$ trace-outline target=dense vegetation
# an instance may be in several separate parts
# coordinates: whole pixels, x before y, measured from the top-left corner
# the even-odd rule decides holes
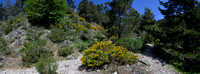
[[[83,56],[81,59],[83,65],[93,68],[98,68],[102,67],[106,64],[113,64],[118,65],[133,64],[138,61],[137,57],[131,52],[143,52],[144,49],[146,49],[146,44],[149,43],[154,45],[156,55],[160,57],[168,63],[174,66],[178,70],[182,72],[189,73],[200,73],[200,3],[198,0],[169,0],[165,2],[160,1],[160,5],[165,8],[159,7],[160,12],[164,15],[163,19],[156,21],[153,14],[149,8],[144,8],[145,10],[144,14],[140,15],[137,10],[132,7],[133,0],[112,0],[107,2],[103,4],[95,4],[91,1],[86,0],[82,0],[76,7],[75,0],[16,0],[16,3],[13,5],[10,4],[10,0],[8,0],[6,4],[0,3],[0,53],[2,53],[8,49],[8,44],[14,41],[9,41],[4,38],[10,34],[20,28],[27,30],[26,35],[26,39],[23,44],[23,47],[20,54],[22,58],[22,62],[24,66],[30,66],[36,63],[37,70],[41,73],[54,74],[57,68],[57,65],[54,60],[53,56],[55,56],[54,52],[57,51],[58,55],[64,57],[70,55],[76,51],[82,52]],[[54,49],[52,44],[58,45]],[[27,24],[31,24],[31,27],[27,25]],[[42,70],[45,66],[46,70]],[[15,39],[19,39],[17,36]],[[45,59],[48,62],[44,62]]]

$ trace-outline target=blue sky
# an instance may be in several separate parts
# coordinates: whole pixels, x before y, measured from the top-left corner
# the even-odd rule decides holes
[[[158,9],[158,7],[159,5],[160,7],[159,2],[158,0],[134,0],[133,5],[132,3],[132,7],[136,9],[141,15],[142,13],[143,15],[145,6],[146,8],[150,8],[155,15],[155,19],[158,20],[164,18],[164,17],[160,12]],[[105,3],[107,1],[112,1],[110,0],[90,0],[88,1],[92,1],[96,4]],[[74,0],[77,2],[74,4],[78,5],[79,2],[83,0]],[[0,0],[0,3],[3,3],[1,2],[6,3],[7,0]],[[10,0],[13,5],[16,1],[17,0]],[[166,0],[160,0],[163,1],[168,1]]]

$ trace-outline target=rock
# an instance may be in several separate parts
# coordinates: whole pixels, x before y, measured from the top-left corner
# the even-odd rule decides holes
[[[69,44],[67,40],[64,40],[63,44],[66,46],[70,45]]]
[[[3,65],[3,63],[0,63],[0,67],[4,66]]]
[[[65,64],[65,66],[66,68],[70,66],[70,65]]]
[[[73,55],[69,55],[68,54],[67,59],[74,59]]]
[[[117,74],[117,72],[112,73],[115,74]]]
[[[100,72],[100,70],[95,71],[98,72]]]

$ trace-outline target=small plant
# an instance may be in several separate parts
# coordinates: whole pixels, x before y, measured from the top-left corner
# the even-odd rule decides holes
[[[117,38],[113,35],[109,37],[111,38],[109,39],[115,39]]]
[[[13,31],[13,29],[12,25],[6,25],[4,29],[4,32],[6,35]]]
[[[58,52],[60,56],[66,56],[71,55],[74,51],[73,47],[74,48],[75,47],[65,46],[61,46],[63,47],[59,47]]]
[[[85,21],[85,18],[81,17],[79,17],[80,22],[81,21]]]
[[[3,37],[0,37],[0,52],[6,50],[7,49],[7,45],[8,45]]]
[[[140,49],[143,47],[143,43],[142,40],[136,39],[126,38],[122,38],[116,41],[116,45],[118,45],[128,48],[128,50],[135,51],[137,52],[141,50]]]
[[[102,31],[103,29],[100,25],[96,25],[96,27],[91,25],[91,28],[96,31],[101,29]]]
[[[58,67],[58,65],[55,60],[51,59],[48,59],[40,58],[38,62],[36,63],[36,67],[37,71],[41,74],[56,74],[56,71]]]
[[[90,23],[86,23],[85,27],[86,26],[89,30],[91,28],[91,24]]]
[[[79,31],[83,30],[84,26],[82,25],[80,25],[76,27],[76,32],[81,32]]]
[[[48,37],[52,42],[57,43],[61,42],[67,39],[66,38],[67,33],[63,30],[65,29],[52,29],[50,35],[48,35]]]
[[[113,44],[109,41],[104,41],[98,42],[98,40],[95,44],[86,50],[83,51],[83,57],[81,58],[82,64],[92,68],[98,67],[102,67],[104,64],[108,63],[112,63],[117,65],[130,64],[134,64],[136,62],[137,58],[136,56],[127,50],[127,49],[120,46],[115,46],[115,44]]]
[[[27,32],[26,37],[27,41],[28,40],[34,41],[39,39],[41,35],[42,34],[35,31],[29,29]]]
[[[24,48],[23,48],[20,50],[22,58],[22,64],[25,66],[29,66],[33,63],[36,63],[39,59],[40,58],[45,58],[49,57],[53,55],[52,52],[51,52],[46,49],[47,47],[46,48],[47,41],[43,40],[38,40],[36,41],[32,41],[25,43],[24,44]]]

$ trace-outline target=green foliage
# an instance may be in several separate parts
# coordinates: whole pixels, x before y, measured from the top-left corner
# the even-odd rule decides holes
[[[102,40],[106,38],[102,33],[103,32],[100,31],[96,32],[96,33],[93,38],[95,39],[95,38],[99,40]]]
[[[198,59],[193,59],[195,58],[199,58],[196,54],[200,53],[200,33],[199,26],[200,22],[196,22],[200,19],[200,12],[199,5],[198,7],[199,3],[197,0],[170,0],[166,2],[159,1],[162,6],[164,6],[164,9],[158,8],[165,17],[165,21],[161,24],[163,26],[162,33],[154,34],[157,35],[159,37],[160,43],[155,46],[159,46],[161,53],[160,51],[161,56],[166,56],[164,55],[168,54],[166,58],[168,62],[184,72],[193,73],[199,73],[200,65],[199,66],[200,60]],[[173,11],[174,12],[169,12],[169,11]],[[184,5],[183,3],[184,1]]]
[[[38,62],[36,63],[36,67],[37,71],[41,74],[57,74],[56,71],[58,67],[58,65],[55,60],[49,58],[49,59],[40,58]]]
[[[83,42],[85,41],[79,41],[74,43],[76,47],[77,47],[79,52],[81,52],[87,48],[88,48],[90,42],[85,42],[87,41]],[[91,43],[92,43],[92,42],[91,41]]]
[[[80,2],[78,6],[78,8],[79,16],[80,16],[86,19],[86,21],[87,21],[91,22],[89,21],[95,22],[100,24],[103,23],[107,22],[109,20],[107,16],[106,16],[104,12],[101,11],[104,9],[104,8],[102,4],[100,5],[96,5],[91,1],[89,2],[88,0],[84,0]]]
[[[6,35],[13,31],[13,29],[12,25],[6,25],[4,28],[4,32]]]
[[[36,31],[30,29],[27,31],[26,38],[28,40],[35,41],[39,39],[41,35],[41,33],[39,33]]]
[[[133,18],[137,17],[136,18],[138,17],[137,11],[135,12],[133,8],[132,10],[131,7],[133,0],[128,0],[124,1],[120,0],[112,0],[112,1],[107,3],[107,4],[110,8],[110,10],[108,10],[108,14],[107,15],[109,16],[110,22],[107,24],[112,25],[108,27],[110,28],[114,26],[114,25],[116,26],[115,30],[112,31],[116,31],[119,38],[121,38],[125,28],[126,28],[125,26],[129,25],[133,25],[134,27],[133,23],[129,23],[134,21],[133,20],[133,19],[136,20]],[[131,16],[136,16],[134,17],[129,17]],[[131,28],[133,27],[129,27],[127,28]],[[137,15],[133,14],[134,13],[137,13],[135,14]]]
[[[0,37],[0,52],[1,52],[7,49],[8,48],[7,45],[8,45],[3,37]]]
[[[136,62],[137,58],[137,56],[136,56],[130,52],[125,48],[119,46],[115,46],[115,44],[111,44],[111,42],[107,41],[103,41],[99,42],[97,41],[96,43],[86,50],[83,51],[83,57],[81,58],[82,64],[87,66],[91,68],[96,68],[101,67],[107,63],[108,64],[122,65],[127,64],[134,64]]]
[[[134,52],[138,52],[142,50],[140,50],[143,46],[143,41],[139,39],[123,38],[120,39],[119,38],[116,42],[116,45],[125,47],[129,50]]]
[[[58,53],[60,56],[65,56],[63,57],[70,55],[74,52],[74,47],[70,46],[61,46],[60,48],[59,46]]]
[[[151,31],[151,26],[155,24],[156,22],[155,18],[154,20],[155,15],[151,12],[151,9],[147,8],[145,8],[145,12],[144,13],[141,17],[141,30],[143,30],[149,32]]]
[[[23,48],[20,50],[22,58],[22,64],[25,66],[29,66],[33,63],[34,63],[38,62],[39,58],[45,58],[49,57],[53,55],[51,51],[50,53],[49,49],[48,51],[46,46],[47,42],[48,41],[42,40],[38,40],[36,41],[32,41],[24,43],[24,48]]]
[[[48,35],[48,38],[53,42],[58,43],[63,41],[66,40],[67,33],[63,30],[65,29],[52,29],[50,35]]]
[[[69,7],[76,9],[74,8],[76,8],[75,1],[71,0],[66,0]]]
[[[66,15],[67,9],[67,4],[65,4],[65,0],[26,0],[25,3],[26,4],[25,8],[26,10],[26,14],[28,14],[28,19],[29,17],[30,22],[37,25],[38,24],[42,26],[49,27],[50,27],[50,24],[55,24],[55,23],[60,21],[58,20],[62,18]]]

